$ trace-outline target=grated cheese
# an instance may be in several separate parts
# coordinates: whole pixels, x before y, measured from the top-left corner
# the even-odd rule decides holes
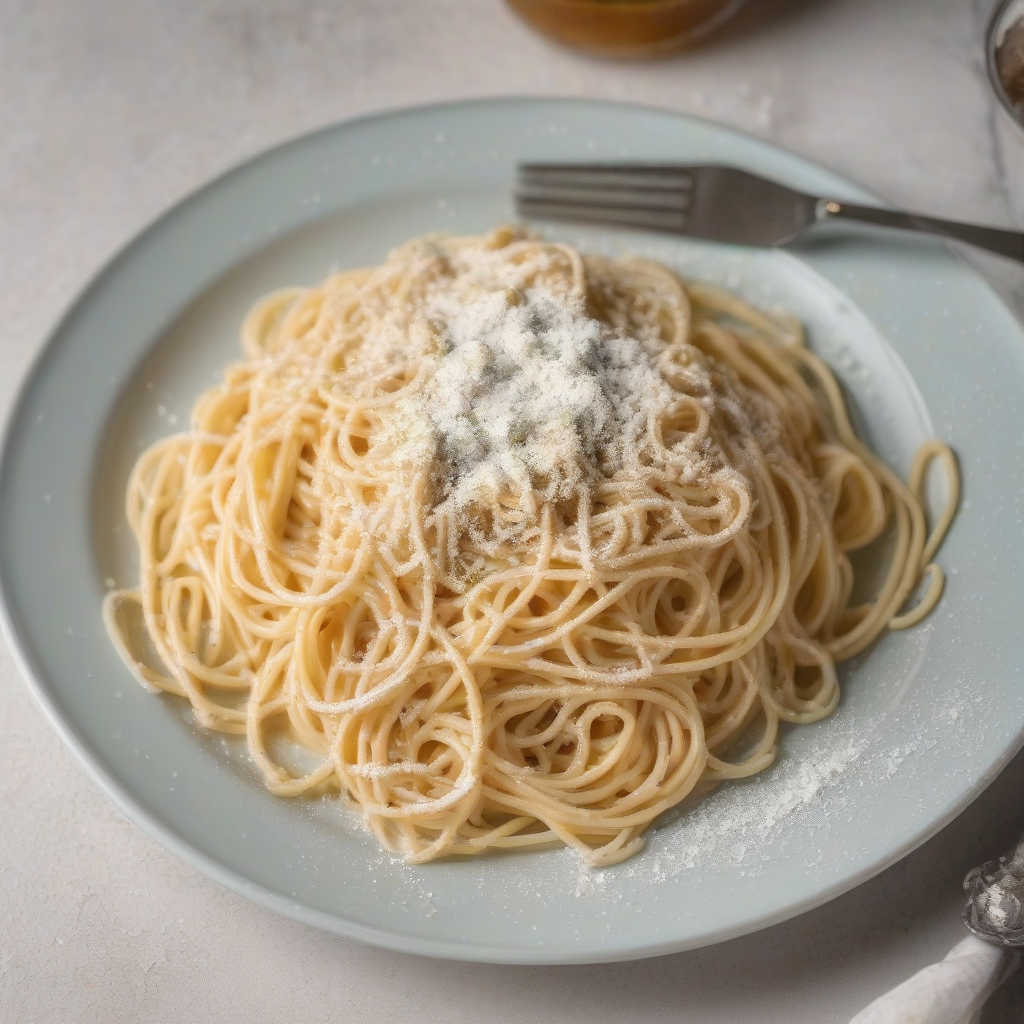
[[[436,296],[431,311],[441,353],[429,384],[415,397],[416,413],[434,432],[446,493],[457,508],[474,501],[496,501],[506,494],[519,501],[533,490],[552,500],[568,499],[598,475],[610,475],[621,468],[654,417],[670,403],[674,393],[656,368],[653,354],[638,341],[587,315],[581,301],[535,287],[522,291],[509,288],[481,294],[466,301],[458,296]]]

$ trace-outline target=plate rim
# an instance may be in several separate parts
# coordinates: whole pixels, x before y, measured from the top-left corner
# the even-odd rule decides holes
[[[217,861],[164,824],[158,812],[137,801],[73,722],[64,717],[15,611],[13,591],[0,556],[0,630],[25,683],[46,718],[89,777],[123,815],[159,845],[198,869],[208,878],[274,912],[325,931],[399,952],[453,960],[496,964],[543,965],[624,962],[702,948],[778,925],[835,899],[885,871],[927,842],[963,812],[995,779],[1024,746],[1024,725],[1003,753],[965,794],[939,817],[857,873],[782,909],[762,913],[733,926],[707,930],[693,940],[664,940],[608,949],[598,940],[562,945],[515,946],[449,942],[374,926],[290,900]],[[888,207],[884,199],[826,164],[751,133],[707,118],[656,105],[584,97],[519,95],[515,94],[397,106],[341,120],[292,136],[234,162],[173,200],[122,242],[76,290],[44,332],[44,340],[22,375],[0,428],[0,509],[10,486],[11,452],[33,387],[58,348],[72,318],[91,295],[155,233],[182,210],[241,173],[294,146],[362,124],[469,108],[564,105],[595,108],[610,107],[639,115],[653,114],[696,125],[775,152],[840,179],[853,195]],[[990,299],[1020,323],[990,281],[952,246],[943,242],[944,248],[983,286]]]

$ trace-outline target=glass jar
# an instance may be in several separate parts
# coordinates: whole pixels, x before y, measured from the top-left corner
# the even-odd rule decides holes
[[[744,0],[507,0],[510,6],[537,30],[563,44],[593,53],[611,56],[648,56],[684,47],[718,26],[742,6]]]
[[[1017,95],[1014,83],[1003,81],[1016,67],[1016,60],[1011,61],[1006,46],[1011,32],[1020,22],[1020,26],[1015,32],[1024,31],[1024,0],[1003,0],[993,15],[987,36],[987,64],[990,82],[1001,109],[997,114],[995,129],[998,137],[997,143],[1001,152],[1008,197],[1018,226],[1024,225],[1024,107],[1020,100],[1014,101]]]

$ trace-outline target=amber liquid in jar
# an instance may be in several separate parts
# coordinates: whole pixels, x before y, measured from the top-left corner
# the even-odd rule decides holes
[[[507,0],[510,6],[525,20],[542,33],[566,45],[594,53],[613,56],[645,56],[681,48],[715,27],[742,5],[743,0]]]

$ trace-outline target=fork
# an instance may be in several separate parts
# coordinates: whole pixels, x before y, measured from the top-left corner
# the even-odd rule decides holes
[[[516,199],[518,214],[528,218],[582,221],[653,230],[723,242],[757,246],[781,246],[796,239],[814,224],[839,220],[856,221],[889,228],[923,232],[968,243],[1024,263],[1024,233],[860,205],[806,194],[737,168],[717,165],[637,164],[524,164],[519,166]]]

